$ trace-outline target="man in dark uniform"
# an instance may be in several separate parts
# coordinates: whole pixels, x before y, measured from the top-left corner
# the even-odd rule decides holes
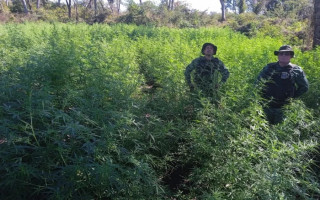
[[[212,96],[216,91],[222,83],[226,82],[229,76],[229,72],[222,61],[217,58],[213,57],[213,55],[216,55],[217,50],[217,46],[211,43],[203,44],[201,52],[204,56],[201,56],[193,60],[187,67],[185,71],[185,75],[186,81],[191,91],[193,91],[195,87],[201,90],[205,96]],[[195,70],[194,78],[192,84],[191,77],[191,71]],[[222,75],[221,80],[219,80],[219,73]]]
[[[274,54],[278,56],[278,62],[270,63],[262,69],[256,81],[263,83],[262,93],[262,97],[267,100],[266,106],[264,107],[264,111],[266,115],[268,121],[272,124],[277,124],[283,121],[284,116],[282,109],[284,105],[288,104],[290,99],[299,97],[307,91],[309,87],[308,81],[302,69],[297,65],[290,63],[290,59],[294,57],[294,52],[290,45],[284,45],[280,47],[279,51],[275,51]]]

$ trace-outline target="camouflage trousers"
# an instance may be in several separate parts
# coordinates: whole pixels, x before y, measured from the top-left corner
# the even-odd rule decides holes
[[[270,124],[277,124],[281,123],[284,119],[284,114],[282,108],[274,108],[268,107],[263,109],[267,119],[268,120]]]

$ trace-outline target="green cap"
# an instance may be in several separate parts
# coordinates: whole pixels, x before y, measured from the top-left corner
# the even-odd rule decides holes
[[[284,45],[280,47],[278,51],[274,51],[274,55],[278,55],[280,51],[281,52],[291,52],[291,55],[294,56],[294,52],[291,46],[287,45]]]
[[[213,45],[215,44],[209,43],[204,43],[202,47],[201,53],[204,54],[204,51],[206,47],[210,45],[211,46],[212,46],[214,50],[213,55],[216,55],[217,50],[217,46]]]

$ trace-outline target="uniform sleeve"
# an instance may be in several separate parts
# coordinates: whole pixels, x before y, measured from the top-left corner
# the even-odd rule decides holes
[[[222,76],[221,81],[223,83],[225,83],[229,77],[230,74],[229,71],[225,66],[223,62],[219,60],[219,72],[220,72]]]
[[[257,78],[257,82],[260,82],[262,79],[266,79],[268,77],[268,73],[267,73],[269,70],[269,66],[265,66],[260,72]]]
[[[269,67],[268,65],[264,67],[260,72],[255,82],[255,85],[258,85],[261,81],[263,79],[267,79],[269,75],[268,76]]]
[[[186,81],[189,86],[192,84],[191,81],[191,73],[196,67],[197,63],[197,59],[194,60],[187,66],[185,71],[184,73]]]
[[[309,84],[304,72],[301,70],[300,70],[295,80],[295,83],[297,87],[296,88],[295,95],[294,93],[294,98],[300,97],[303,94],[308,91],[309,87]]]

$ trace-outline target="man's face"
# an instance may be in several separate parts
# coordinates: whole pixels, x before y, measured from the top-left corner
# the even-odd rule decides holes
[[[203,53],[204,51],[204,55],[208,56],[212,56],[214,54],[214,50],[213,46],[209,45],[207,45],[204,50]]]
[[[292,58],[292,54],[289,52],[279,52],[278,55],[278,59],[280,63],[289,63],[291,58]]]

